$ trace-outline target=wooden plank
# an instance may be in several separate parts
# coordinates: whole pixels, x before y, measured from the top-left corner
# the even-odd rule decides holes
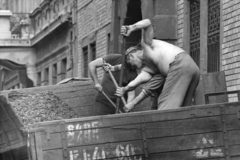
[[[216,132],[214,133],[199,134],[189,135],[185,136],[185,135],[180,136],[168,137],[159,138],[149,139],[147,140],[148,146],[148,152],[151,153],[171,152],[175,151],[186,150],[194,149],[199,148],[197,149],[208,148],[216,148],[223,147],[223,143],[222,134],[221,132]]]
[[[226,124],[227,130],[240,130],[240,122],[237,116],[237,113],[232,115],[227,115],[226,118]]]
[[[218,104],[211,104],[213,105],[208,105],[206,108],[206,105],[202,105],[197,107],[185,107],[177,109],[170,110],[158,111],[147,112],[147,114],[144,114],[144,118],[145,122],[165,121],[170,120],[177,120],[190,118],[203,117],[208,117],[220,115],[220,111],[219,106]],[[174,113],[174,117],[173,115]]]
[[[204,149],[192,150],[186,151],[170,152],[166,153],[150,154],[149,157],[150,160],[159,160],[159,157],[161,157],[161,160],[200,160],[198,159],[205,160],[226,160],[223,157],[221,151],[220,153],[218,152],[224,149],[222,148],[216,150],[209,148],[206,149],[202,148]]]
[[[187,107],[173,110],[163,111],[147,111],[139,113],[120,114],[71,119],[67,120],[47,122],[38,123],[35,127],[42,127],[50,131],[50,141],[44,131],[41,134],[42,152],[46,152],[46,157],[50,158],[55,154],[55,150],[60,150],[58,157],[62,155],[62,149],[59,125],[64,121],[67,138],[67,151],[70,159],[84,159],[84,157],[91,159],[94,156],[98,156],[101,158],[104,156],[109,155],[108,159],[116,159],[116,149],[120,147],[120,151],[117,153],[122,153],[126,157],[121,157],[128,159],[127,156],[134,156],[129,154],[131,152],[126,152],[129,148],[130,144],[137,144],[136,147],[141,147],[139,155],[143,160],[145,157],[143,147],[143,137],[142,126],[145,129],[147,146],[148,147],[149,159],[171,159],[186,160],[203,159],[220,159],[224,157],[224,139],[220,109],[223,108],[227,111],[226,118],[229,141],[229,146],[240,146],[240,140],[239,138],[240,132],[237,115],[238,108],[240,107],[240,102],[236,103],[230,103],[206,105],[191,107]],[[234,154],[238,153],[236,148]]]
[[[8,120],[9,118],[9,122],[7,122],[7,124],[8,125],[7,128],[11,128],[9,126],[11,125],[15,128],[17,129],[18,133],[19,134],[21,139],[23,138],[23,135],[19,128],[22,127],[21,119],[16,115],[15,114],[15,113],[11,105],[8,103],[7,102],[4,97],[0,96],[0,107],[2,111],[3,112],[4,112],[7,118]],[[5,125],[6,123],[2,124],[2,125],[5,131],[6,128]],[[13,118],[10,117],[15,117]]]
[[[240,145],[233,145],[235,146],[230,146],[229,149],[230,156],[239,156],[240,158],[240,151],[239,153],[240,149]]]
[[[82,128],[85,129],[98,129],[103,128],[110,127],[114,129],[124,129],[124,126],[132,125],[136,124],[137,125],[141,123],[139,114],[119,114],[117,115],[109,115],[101,116],[89,117],[72,119],[66,120],[66,130],[69,131],[81,130]]]
[[[19,92],[25,93],[29,93],[45,91],[53,91],[55,93],[63,91],[68,91],[77,90],[83,86],[88,86],[92,84],[92,83],[91,79],[90,81],[84,81],[80,82],[72,83],[57,85],[42,86],[38,87],[28,88],[20,89],[16,89],[13,91]],[[13,92],[10,90],[6,91],[2,91],[1,90],[0,95],[9,94],[11,92]]]
[[[3,120],[4,122],[7,118],[7,116],[1,109],[0,107],[0,124]],[[1,105],[1,104],[0,103],[0,105]]]
[[[53,91],[53,93],[59,93],[68,92],[80,90],[83,89],[81,90],[92,89],[93,87],[93,85],[91,84],[88,84],[84,85],[79,85],[68,87],[62,88],[60,84],[57,89],[56,87],[54,90],[50,90]]]
[[[220,115],[219,106],[219,105],[223,106],[227,106],[227,104],[212,104],[212,105],[193,107],[187,107],[179,109],[166,111],[147,111],[139,113],[132,113],[121,115],[108,115],[102,116],[88,117],[72,119],[66,120],[67,125],[74,125],[72,126],[82,125],[86,123],[98,123],[98,127],[104,127],[122,125],[133,124],[137,124],[141,123],[140,118],[141,115],[144,115],[144,119],[146,123],[149,122],[158,122],[170,120],[174,120],[189,119],[205,117],[217,116]],[[43,123],[38,123],[38,127],[49,125],[50,122],[41,122]],[[230,105],[235,104],[232,106],[236,106],[240,104],[239,102],[237,103],[227,103]],[[61,121],[54,121],[50,124],[58,123]]]
[[[12,151],[13,156],[15,160],[23,160],[28,159],[27,146],[28,145],[25,145],[22,147]]]
[[[240,103],[238,102],[234,102],[236,103],[226,103],[221,106],[225,107],[225,110],[226,114],[232,114],[237,116],[238,112],[239,114],[240,107]]]
[[[219,116],[215,117],[199,118],[180,120],[173,121],[169,121],[150,123],[146,123],[145,127],[146,129],[146,134],[147,138],[166,137],[170,136],[183,135],[187,136],[188,135],[192,134],[207,133],[211,132],[222,131],[222,129],[221,120]]]
[[[43,151],[43,159],[46,160],[63,160],[64,158],[63,159],[62,149],[54,149],[56,150],[51,150]]]
[[[67,99],[62,100],[70,106],[73,107],[79,107],[87,105],[93,105],[95,101],[93,97],[94,96],[88,96],[84,97],[79,97],[68,99]]]
[[[218,92],[223,91],[227,91],[225,77],[225,75],[223,71],[222,72],[218,72],[208,73],[203,75],[203,82],[204,86],[205,94],[208,93]],[[209,98],[210,103],[219,103],[228,102],[228,98],[227,93],[226,95],[218,96],[213,96]]]
[[[15,129],[13,130],[12,130],[8,132],[7,131],[8,138],[10,142],[16,140],[20,139],[19,138],[18,134],[16,129]]]
[[[46,132],[41,132],[41,135],[46,135],[46,133],[52,134],[53,133],[60,133],[61,132],[60,127],[57,121],[57,124],[52,124],[46,125],[45,124],[44,129]],[[40,126],[39,126],[40,128],[42,127]],[[51,134],[50,137],[52,137]],[[53,121],[48,121],[51,122]]]
[[[13,145],[9,145],[8,143],[7,147],[5,147],[1,149],[0,148],[0,153],[2,153],[10,151],[16,149],[18,149],[27,145],[26,142],[20,142],[22,143],[19,142]]]
[[[1,154],[0,155],[1,160],[14,160],[12,155],[11,152],[5,152]]]
[[[6,132],[11,130],[16,129],[16,128],[10,119],[9,119],[3,123],[1,123],[1,125],[4,131]]]
[[[35,138],[36,146],[37,160],[43,160],[43,156],[42,145],[41,133],[39,132],[35,132]]]
[[[95,95],[96,96],[97,91],[93,90],[95,89],[90,89],[82,90],[81,88],[81,90],[66,92],[59,94],[61,93],[56,93],[54,94],[62,99],[67,99],[81,97],[89,96],[93,96],[92,99]]]
[[[70,148],[68,152],[69,152],[69,156],[71,160],[74,160],[85,159],[85,157],[89,157],[89,159],[112,159],[116,158],[127,159],[142,160],[143,158],[144,151],[142,143],[142,141],[131,141],[127,142],[121,142],[109,143],[105,143],[100,145],[82,146]]]
[[[199,83],[195,91],[194,100],[195,104],[198,105],[206,104],[205,99],[205,94],[204,96],[205,93],[203,84],[202,75],[200,75],[200,78]]]
[[[1,133],[0,136],[0,145],[2,145],[6,144],[5,143],[4,137],[4,133]],[[0,146],[0,147],[1,148],[3,147]]]
[[[37,160],[36,145],[35,137],[35,133],[31,133],[29,138],[30,144],[31,157],[30,160]]]
[[[94,145],[103,143],[118,142],[130,141],[137,140],[141,140],[142,138],[142,134],[140,128],[141,127],[140,124],[135,124],[137,125],[119,126],[116,128],[113,127],[109,128],[103,128],[89,129],[85,129],[77,131],[71,131],[67,132],[67,142],[68,146],[73,146],[90,145]]]
[[[231,160],[239,160],[240,158],[240,156],[234,156],[236,157],[231,157]]]
[[[240,130],[235,130],[231,131],[228,131],[228,141],[229,145],[239,145],[240,144],[240,140],[239,136],[240,134]]]
[[[97,116],[98,114],[97,109],[96,111],[96,106],[94,105],[86,105],[82,107],[78,107],[78,106],[73,108],[72,106],[72,108],[74,111],[82,117]]]
[[[61,149],[62,147],[62,142],[61,133],[52,133],[54,134],[50,134],[50,138],[48,141],[47,134],[41,134],[40,140],[41,140],[42,147],[42,151],[48,150],[51,149]]]
[[[18,139],[17,139],[10,141],[10,145],[13,146],[19,146],[17,145],[21,146],[21,144],[25,144],[27,142],[25,140],[21,140],[20,138]]]
[[[85,123],[82,127],[78,126],[81,130],[75,131],[71,131],[67,132],[67,140],[68,146],[76,146],[96,144],[123,141],[128,141],[132,140],[139,139],[141,140],[141,136],[140,125],[136,125],[120,126],[116,128],[98,128],[88,129],[89,126]],[[41,138],[42,148],[43,151],[62,148],[61,139],[61,133],[52,133],[50,136],[50,140],[47,140],[47,135],[45,134],[41,134]]]

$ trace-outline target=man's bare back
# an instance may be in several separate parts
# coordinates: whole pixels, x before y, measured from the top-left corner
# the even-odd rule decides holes
[[[171,44],[165,42],[160,40],[153,40],[152,42],[152,46],[144,45],[143,49],[143,53],[146,67],[145,68],[144,70],[153,74],[157,74],[159,73],[166,77],[169,69],[169,64],[173,62],[175,58],[176,55],[182,52],[184,52],[184,50]]]
[[[141,38],[142,49],[129,54],[129,61],[131,65],[138,68],[142,68],[142,70],[134,80],[129,83],[126,87],[117,88],[116,93],[117,96],[122,96],[127,91],[134,89],[141,84],[149,81],[157,74],[161,75],[165,80],[162,92],[159,97],[158,102],[158,110],[178,108],[182,106],[186,106],[191,105],[195,89],[198,84],[200,75],[198,67],[189,54],[179,47],[173,45],[169,43],[159,40],[153,40],[154,34],[153,27],[149,19],[145,19],[131,25],[121,27],[121,34],[125,36],[129,36],[133,32],[137,30],[142,30],[142,40]]]

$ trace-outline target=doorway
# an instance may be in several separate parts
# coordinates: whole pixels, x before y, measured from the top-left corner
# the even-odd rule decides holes
[[[141,20],[142,20],[141,2],[141,0],[129,0],[127,5],[126,16],[126,17],[124,21],[124,25],[131,25]],[[126,37],[126,44],[125,49],[130,48],[128,47],[134,46],[140,43],[141,41],[141,30],[137,30],[139,31],[132,32],[130,36]]]

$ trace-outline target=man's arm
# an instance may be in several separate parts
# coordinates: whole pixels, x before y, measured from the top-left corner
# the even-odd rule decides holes
[[[132,25],[127,26],[123,26],[121,29],[121,34],[125,35],[123,36],[128,36],[132,33],[130,32],[134,32],[134,31],[142,29],[143,33],[142,31],[142,38],[141,42],[143,47],[146,45],[147,45],[151,46],[153,38],[154,33],[153,32],[153,28],[150,20],[149,19],[145,19],[143,20],[142,20]]]
[[[164,84],[165,80],[165,78],[160,74],[156,74],[158,75],[154,75],[151,79],[144,87],[139,95],[132,101],[125,106],[125,110],[128,111],[132,110],[135,106],[136,105],[143,101],[143,100],[151,95],[152,97],[157,90],[161,93],[161,90]]]
[[[97,75],[97,68],[102,67],[103,65],[103,60],[102,58],[98,58],[92,61],[88,64],[89,70],[90,75],[95,84],[95,88],[99,91],[103,90],[102,89],[102,87],[99,82]]]
[[[125,87],[124,88],[125,91],[131,91],[135,89],[135,88],[141,84],[149,81],[152,77],[152,75],[148,72],[147,72],[143,69],[138,76]]]
[[[129,103],[133,101],[135,97],[135,90],[131,91],[130,91],[127,93],[128,95],[127,103]]]
[[[149,73],[143,70],[142,70],[140,74],[132,81],[126,86],[124,87],[118,87],[115,94],[116,95],[120,97],[124,95],[125,92],[134,90],[135,88],[141,84],[146,82],[150,80],[152,77],[153,76]]]

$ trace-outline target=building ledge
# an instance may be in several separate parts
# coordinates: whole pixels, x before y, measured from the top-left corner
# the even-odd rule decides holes
[[[12,14],[10,10],[0,10],[0,16],[8,16],[8,17],[12,16]]]
[[[30,40],[26,39],[0,39],[0,47],[31,47],[31,45]]]
[[[35,35],[34,36],[31,40],[31,44],[32,46],[39,42],[41,40],[56,29],[57,28],[66,23],[71,23],[72,19],[70,13],[64,13],[66,14],[62,14],[57,17],[51,24],[45,26],[45,28],[44,28],[39,32]]]

